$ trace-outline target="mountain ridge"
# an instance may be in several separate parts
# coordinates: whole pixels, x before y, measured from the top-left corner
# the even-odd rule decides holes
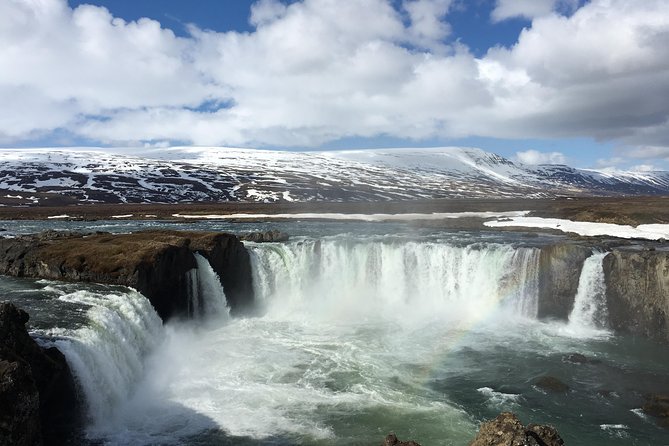
[[[72,148],[0,149],[0,203],[7,205],[43,205],[57,201],[73,203],[166,203],[252,201],[258,202],[325,201],[345,202],[422,200],[452,198],[546,198],[570,196],[604,196],[669,195],[669,172],[612,172],[574,168],[566,165],[525,165],[481,149],[460,147],[378,149],[298,152],[208,147],[187,147],[112,149],[80,147]]]

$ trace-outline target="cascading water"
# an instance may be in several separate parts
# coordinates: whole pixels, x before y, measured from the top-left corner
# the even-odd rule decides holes
[[[569,443],[627,445],[630,439],[613,437],[602,426],[625,426],[624,432],[650,445],[667,437],[631,412],[625,396],[607,400],[607,413],[602,415],[599,388],[623,389],[653,380],[636,379],[635,369],[603,366],[577,367],[563,360],[565,353],[581,352],[587,357],[596,356],[607,339],[596,336],[562,336],[563,323],[536,321],[539,281],[539,248],[500,243],[445,242],[434,238],[410,239],[370,237],[295,240],[288,243],[250,244],[256,298],[265,309],[262,317],[229,319],[220,282],[204,257],[196,256],[198,268],[190,272],[193,317],[221,310],[224,316],[195,321],[172,321],[163,327],[147,301],[134,291],[96,293],[69,291],[58,299],[87,303],[90,327],[65,330],[58,342],[89,395],[92,418],[88,436],[107,445],[202,444],[286,444],[321,445],[375,444],[390,430],[425,444],[461,444],[472,438],[481,419],[495,417],[502,410],[514,410],[525,420],[559,424]],[[585,263],[578,295],[590,304],[576,305],[571,324],[583,318],[597,325],[602,313],[589,299],[599,299],[602,255],[594,255]],[[543,373],[562,377],[575,391],[567,405],[538,391],[532,384]],[[637,340],[632,350],[611,348],[599,359],[625,364],[631,351],[637,352]],[[659,358],[652,374],[669,383],[664,364]],[[644,366],[659,355],[643,355]]]
[[[89,431],[92,436],[107,434],[117,420],[124,418],[123,410],[128,410],[128,403],[138,391],[137,386],[145,377],[146,357],[158,347],[160,339],[170,334],[163,329],[162,322],[148,300],[135,290],[120,290],[112,292],[98,292],[83,290],[72,293],[60,292],[57,287],[50,287],[59,294],[62,301],[91,306],[86,312],[90,323],[78,329],[53,332],[60,337],[54,343],[65,355],[84,394],[90,421]],[[192,316],[197,318],[215,316],[216,320],[227,319],[228,311],[226,299],[220,280],[205,257],[195,253],[198,268],[188,272],[191,294],[189,304]]]
[[[148,300],[141,294],[133,290],[123,290],[104,292],[83,290],[70,293],[64,293],[58,298],[62,301],[89,306],[87,314],[91,324],[74,330],[61,330],[56,333],[59,337],[54,343],[64,354],[86,398],[87,412],[93,427],[105,422],[116,406],[127,399],[131,395],[138,380],[144,375],[144,356],[155,347],[162,331],[162,322]]]
[[[189,315],[195,318],[210,317],[229,317],[229,311],[225,294],[219,278],[207,259],[199,253],[193,253],[198,266],[187,273],[187,278],[189,285]]]
[[[539,280],[539,262],[540,250],[533,248],[518,248],[514,251],[511,263],[512,267],[508,270],[507,277],[502,281],[507,285],[502,285],[510,289],[509,304],[516,313],[528,318],[536,318],[538,314]]]
[[[581,273],[573,308],[569,318],[569,328],[576,330],[602,330],[607,328],[608,312],[606,304],[606,288],[604,276],[603,260],[607,253],[595,253],[585,260]]]
[[[538,293],[538,249],[495,244],[456,246],[435,242],[364,242],[337,239],[318,241],[307,241],[277,245],[256,245],[252,247],[255,275],[256,296],[267,306],[268,316],[299,314],[330,319],[363,318],[443,318],[465,322],[488,316],[490,312],[502,305],[519,315],[532,318],[536,316]]]

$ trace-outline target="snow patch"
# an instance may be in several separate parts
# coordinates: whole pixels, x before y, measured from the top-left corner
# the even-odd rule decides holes
[[[486,227],[520,227],[550,229],[555,229],[567,233],[575,233],[584,236],[610,236],[619,238],[630,239],[634,238],[639,239],[657,240],[669,238],[669,224],[648,224],[635,227],[628,225],[620,225],[616,224],[574,221],[562,219],[520,216],[502,220],[483,222]]]

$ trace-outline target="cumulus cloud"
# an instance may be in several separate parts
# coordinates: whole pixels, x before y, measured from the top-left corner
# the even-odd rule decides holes
[[[551,14],[554,10],[572,12],[578,5],[578,0],[497,0],[496,5],[491,14],[491,18],[493,22],[497,22],[512,18],[520,17],[528,19],[532,19]]]
[[[528,150],[526,151],[521,151],[516,153],[516,159],[522,163],[531,165],[544,164],[566,164],[566,158],[564,154],[560,152],[542,152],[535,150]]]
[[[535,17],[511,48],[494,48],[478,58],[452,38],[448,18],[452,0],[346,0],[303,0],[286,5],[276,0],[261,0],[251,8],[252,33],[216,32],[189,27],[189,36],[180,37],[149,18],[129,23],[113,16],[104,8],[86,5],[71,9],[65,0],[8,0],[0,4],[0,141],[20,141],[60,129],[81,137],[112,144],[173,140],[193,144],[264,146],[315,146],[341,138],[385,136],[416,139],[476,136],[506,138],[590,137],[642,146],[660,147],[669,136],[669,11],[664,0],[592,0],[569,15],[560,14],[570,2],[535,0],[543,9],[504,13]],[[509,2],[499,0],[495,14],[504,17],[498,10]]]

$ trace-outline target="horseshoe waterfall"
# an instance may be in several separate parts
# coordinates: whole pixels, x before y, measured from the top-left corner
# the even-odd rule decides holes
[[[390,430],[425,444],[465,445],[473,437],[480,421],[508,409],[525,418],[556,424],[569,444],[641,444],[666,434],[638,413],[635,393],[626,389],[653,381],[669,383],[669,375],[657,361],[658,345],[613,334],[607,322],[607,295],[603,264],[606,253],[585,248],[585,261],[568,263],[569,269],[577,268],[564,319],[544,315],[546,304],[552,298],[546,265],[552,265],[546,246],[554,240],[529,240],[518,237],[488,239],[470,235],[404,236],[350,235],[301,236],[282,243],[245,243],[251,260],[255,308],[252,314],[231,316],[220,278],[204,255],[195,254],[195,267],[186,273],[189,292],[188,315],[162,322],[147,299],[136,291],[119,286],[2,279],[1,288],[32,309],[36,336],[43,345],[55,345],[66,355],[85,405],[85,427],[80,444],[317,445],[375,444]],[[570,390],[553,394],[536,383],[543,376],[558,377]],[[40,312],[29,296],[37,296],[53,310]],[[573,358],[587,358],[576,365]]]

